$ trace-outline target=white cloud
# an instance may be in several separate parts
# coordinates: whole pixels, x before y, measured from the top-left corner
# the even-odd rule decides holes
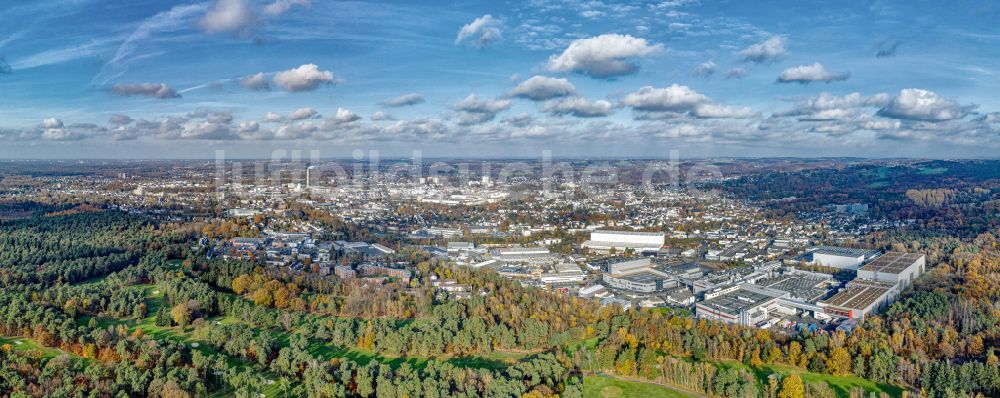
[[[263,72],[252,75],[246,76],[240,80],[240,84],[244,87],[248,89],[256,91],[269,90],[270,86],[266,76]]]
[[[606,78],[631,74],[637,71],[639,67],[632,59],[656,53],[664,48],[661,44],[649,44],[645,39],[619,34],[605,34],[595,37],[575,40],[559,55],[550,57],[547,65],[547,69],[554,72],[578,72],[597,78]]]
[[[802,121],[822,121],[855,119],[860,116],[859,108],[874,108],[886,106],[890,98],[888,94],[878,94],[870,96],[864,96],[857,92],[839,96],[824,92],[817,96],[798,101],[794,109],[774,113],[775,116],[782,117],[790,116],[797,117]]]
[[[526,98],[535,101],[547,100],[576,94],[576,87],[566,79],[562,78],[555,78],[543,76],[534,76],[520,83],[508,93],[508,96]]]
[[[287,120],[299,120],[310,119],[318,116],[319,114],[317,111],[311,108],[301,108],[290,112],[287,116]]]
[[[785,69],[779,76],[777,81],[781,83],[795,83],[806,84],[812,82],[824,82],[841,81],[846,80],[850,75],[846,73],[838,73],[826,70],[824,66],[818,62],[811,65],[806,65]]]
[[[45,129],[50,129],[59,128],[63,127],[63,123],[60,119],[56,118],[46,118],[41,122],[41,127]]]
[[[299,122],[299,123],[283,125],[277,128],[274,132],[274,135],[269,139],[280,140],[293,140],[309,138],[320,128],[313,123],[309,122]]]
[[[285,13],[294,6],[298,6],[307,7],[311,6],[311,0],[277,0],[272,3],[265,6],[262,13],[267,16],[278,16]]]
[[[180,131],[175,135],[171,135],[160,137],[163,138],[193,140],[227,140],[236,138],[228,123],[220,123],[209,121],[192,121],[182,125]]]
[[[893,97],[886,106],[878,111],[878,115],[890,118],[929,121],[944,121],[964,118],[977,106],[973,105],[962,106],[955,102],[941,97],[934,92],[921,89],[911,88],[901,90],[899,94]]]
[[[349,123],[360,120],[362,118],[355,113],[349,110],[342,108],[338,108],[334,116],[327,119],[327,122],[336,125]]]
[[[700,94],[686,86],[675,84],[664,88],[657,88],[650,86],[644,86],[637,91],[626,95],[622,102],[625,105],[639,111],[650,111],[657,112],[661,111],[684,112],[690,111],[701,104],[708,103],[710,100],[707,96]]]
[[[40,136],[41,139],[49,141],[74,141],[83,139],[88,137],[73,130],[62,128],[49,128],[44,130]]]
[[[546,102],[542,108],[542,112],[557,115],[569,115],[586,118],[593,117],[601,117],[610,115],[614,113],[614,107],[610,102],[605,100],[589,101],[581,97],[571,97]]]
[[[257,16],[250,4],[245,0],[217,0],[214,4],[199,21],[200,27],[208,33],[232,33],[241,36],[248,36],[257,25],[259,21]]]
[[[251,120],[249,121],[245,121],[238,124],[237,129],[238,133],[257,133],[260,129],[260,125],[257,121]]]
[[[787,38],[780,36],[774,36],[760,43],[755,44],[748,47],[738,53],[745,61],[760,63],[772,62],[784,57],[787,53],[785,46],[787,42]]]
[[[717,104],[701,104],[696,107],[692,113],[695,117],[707,119],[742,119],[754,117],[756,114],[751,108],[745,107],[732,107],[727,105]]]
[[[708,77],[714,74],[717,68],[717,64],[710,60],[701,64],[694,69],[692,73],[696,76],[701,77]]]
[[[111,90],[114,94],[122,96],[133,96],[138,95],[161,99],[179,98],[181,96],[164,83],[138,83],[136,84],[115,84]]]
[[[267,112],[264,117],[263,121],[271,123],[275,122],[279,122],[283,120],[283,116],[277,113],[273,112]]]
[[[382,111],[376,111],[370,116],[370,120],[377,121],[389,121],[396,120],[392,115],[386,112]]]
[[[319,70],[318,66],[314,64],[304,64],[297,68],[276,73],[273,78],[274,83],[288,91],[295,92],[311,91],[316,89],[323,84],[333,84],[334,80],[332,72]]]
[[[408,106],[423,103],[425,100],[422,94],[416,93],[409,93],[383,101],[381,105],[392,107],[397,107]]]
[[[474,45],[481,48],[491,45],[502,38],[501,28],[502,24],[500,20],[493,18],[490,14],[486,14],[463,26],[458,33],[455,41],[455,45],[459,45],[467,40],[472,40]]]
[[[510,108],[512,103],[509,99],[480,100],[475,94],[471,94],[460,101],[453,105],[453,109],[459,113],[459,123],[465,125],[482,123],[488,121],[493,120],[498,113]]]

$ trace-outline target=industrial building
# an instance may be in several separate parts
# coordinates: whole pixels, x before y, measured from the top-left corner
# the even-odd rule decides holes
[[[832,278],[823,274],[813,273],[802,273],[788,272],[771,277],[759,279],[755,285],[787,293],[787,298],[810,303],[814,303],[824,297],[830,290],[830,286],[833,282]]]
[[[558,259],[558,255],[550,253],[548,249],[544,247],[516,247],[512,248],[500,248],[493,252],[493,258],[501,261],[512,262],[519,262],[535,264],[540,264],[548,262],[552,262]]]
[[[914,280],[924,272],[926,265],[926,255],[915,253],[887,252],[861,267],[858,271],[858,278],[862,278],[887,282],[893,284],[899,292],[906,288]]]
[[[753,325],[769,318],[771,312],[777,309],[777,298],[745,289],[741,285],[728,290],[723,293],[712,297],[700,302],[696,303],[696,317],[704,319],[717,320],[729,323],[744,325]]]
[[[604,274],[603,279],[610,287],[640,293],[654,293],[678,286],[678,282],[670,275],[653,267],[652,259],[645,258],[641,259],[608,264],[607,273]]]
[[[609,252],[613,249],[617,251],[623,251],[626,249],[630,249],[638,253],[656,254],[665,243],[665,233],[661,232],[610,231],[606,230],[596,230],[591,233],[591,239],[584,242],[582,247],[591,250],[599,252]]]
[[[878,251],[830,246],[819,246],[810,250],[811,258],[810,264],[815,265],[834,268],[856,270],[860,265],[878,254]]]
[[[818,302],[819,307],[824,308],[824,312],[828,315],[846,318],[861,319],[891,303],[898,293],[894,284],[875,280],[858,278],[851,282],[845,287],[829,298]]]
[[[475,245],[470,242],[448,242],[446,247],[447,253],[454,253],[467,252],[475,249]]]
[[[541,282],[548,284],[561,283],[571,283],[583,281],[587,275],[576,264],[568,263],[560,263],[553,266],[551,271],[543,273],[539,277]]]

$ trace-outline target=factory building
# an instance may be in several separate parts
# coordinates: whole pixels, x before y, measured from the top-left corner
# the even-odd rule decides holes
[[[827,294],[830,290],[830,285],[833,284],[833,279],[826,275],[815,273],[799,273],[787,272],[782,274],[758,280],[755,285],[758,286],[787,293],[787,298],[810,303],[814,303]]]
[[[626,249],[631,249],[637,253],[654,254],[658,252],[665,243],[665,233],[659,232],[612,231],[604,230],[596,230],[591,233],[591,239],[583,243],[582,247],[591,250],[599,252],[610,252],[613,248],[617,251],[623,251]]]
[[[882,281],[890,283],[894,285],[898,291],[901,291],[910,284],[919,276],[924,272],[926,265],[926,255],[914,253],[888,252],[861,267],[858,271],[858,278],[868,279]]]
[[[571,283],[583,281],[587,275],[576,264],[568,263],[560,263],[553,266],[551,271],[540,274],[540,281],[547,284],[562,283]]]
[[[823,308],[825,313],[829,315],[843,318],[862,319],[886,306],[891,303],[898,293],[894,284],[875,280],[857,278],[830,298],[819,301],[818,305]]]
[[[829,246],[819,246],[810,250],[811,258],[810,264],[815,265],[834,268],[856,270],[861,264],[877,255],[877,251],[858,249]]]
[[[746,289],[740,286],[733,289],[726,289],[727,291],[721,294],[713,296],[695,304],[696,316],[703,319],[715,320],[742,325],[753,325],[768,319],[773,311],[777,310],[778,305],[777,298]]]
[[[493,258],[501,261],[512,262],[519,262],[535,264],[541,264],[554,261],[558,259],[558,255],[550,253],[548,249],[544,247],[515,247],[513,248],[500,248],[493,252]]]
[[[670,275],[653,267],[652,261],[648,258],[640,259],[609,264],[603,279],[610,287],[640,293],[654,293],[679,286],[678,282]]]

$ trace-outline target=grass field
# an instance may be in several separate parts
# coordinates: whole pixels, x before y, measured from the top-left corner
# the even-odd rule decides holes
[[[584,389],[583,394],[585,398],[613,398],[652,397],[679,398],[689,398],[698,396],[684,393],[653,384],[629,381],[599,376],[588,376],[584,378]]]
[[[29,351],[36,350],[41,353],[41,356],[47,358],[53,358],[63,354],[64,353],[55,348],[45,347],[41,347],[34,339],[23,337],[0,337],[0,346],[9,344],[13,350],[28,352]]]
[[[897,386],[876,382],[852,375],[839,376],[810,372],[801,368],[785,365],[765,365],[759,368],[751,368],[741,363],[734,361],[719,362],[719,366],[730,368],[743,368],[752,372],[762,384],[767,383],[768,377],[773,374],[785,375],[796,374],[800,376],[805,383],[826,383],[835,391],[838,397],[845,398],[849,397],[851,389],[859,387],[869,392],[884,392],[890,396],[897,397],[902,395],[903,389]]]

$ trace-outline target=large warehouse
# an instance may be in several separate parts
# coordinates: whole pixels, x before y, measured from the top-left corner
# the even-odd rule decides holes
[[[877,255],[877,251],[858,249],[829,246],[819,246],[810,251],[812,259],[809,264],[835,268],[856,270],[865,261]]]
[[[901,291],[924,272],[926,264],[926,255],[915,253],[887,252],[886,253],[866,264],[858,270],[857,278],[861,278],[882,281],[894,284],[897,290]]]
[[[898,293],[892,283],[859,278],[851,282],[845,287],[829,298],[818,302],[819,306],[824,308],[824,312],[829,315],[846,318],[861,319],[891,303]]]
[[[820,301],[818,305],[825,308],[825,312],[830,315],[858,319],[866,317],[871,313],[887,306],[915,279],[924,272],[926,261],[926,255],[915,253],[887,252],[861,267],[857,272],[857,278],[851,282],[843,289],[830,298]]]
[[[606,230],[596,230],[591,233],[591,239],[583,243],[583,247],[594,251],[603,252],[608,252],[614,249],[618,251],[622,251],[626,249],[631,249],[638,253],[653,253],[658,252],[665,242],[665,233],[661,232],[610,231]]]

